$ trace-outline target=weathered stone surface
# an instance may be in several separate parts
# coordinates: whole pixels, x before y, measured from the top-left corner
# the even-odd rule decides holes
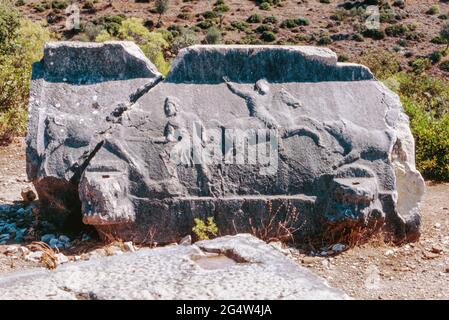
[[[35,66],[31,96],[28,144],[28,172],[35,185],[41,199],[64,208],[71,202],[80,205],[84,223],[95,225],[100,231],[118,233],[120,237],[136,241],[150,241],[174,242],[191,232],[194,217],[214,216],[222,234],[248,231],[272,211],[280,213],[276,218],[283,219],[293,212],[297,216],[292,226],[297,237],[318,235],[328,222],[342,224],[383,227],[394,233],[396,241],[415,240],[419,234],[420,215],[419,204],[425,185],[414,163],[414,140],[398,97],[377,80],[365,66],[338,62],[335,53],[323,48],[278,46],[194,46],[181,50],[164,82],[149,61],[131,44],[112,43],[100,44],[60,43],[49,45],[42,62]],[[68,77],[64,83],[64,69],[76,65],[76,72],[66,71]],[[58,66],[57,70],[48,67],[52,62]],[[99,61],[98,56],[108,57]]]
[[[325,281],[299,265],[269,245],[249,235],[241,234],[236,236],[228,236],[198,243],[191,246],[171,246],[152,249],[142,249],[137,252],[83,262],[78,262],[65,264],[52,271],[40,269],[3,275],[0,281],[0,299],[194,299],[349,299],[347,295],[337,289],[330,288]]]

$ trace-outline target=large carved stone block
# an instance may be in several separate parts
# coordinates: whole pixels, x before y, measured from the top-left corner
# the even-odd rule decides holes
[[[111,230],[136,241],[148,241],[148,235],[158,242],[171,242],[190,232],[195,218],[214,216],[222,234],[248,231],[271,210],[286,211],[275,218],[284,220],[290,211],[295,213],[295,237],[321,235],[327,224],[356,225],[391,231],[397,241],[414,240],[419,236],[420,215],[419,204],[424,191],[424,181],[415,167],[413,136],[398,97],[377,80],[365,66],[338,62],[336,55],[328,49],[294,46],[194,46],[181,50],[165,80],[134,44],[125,42],[112,42],[101,44],[62,42],[47,44],[44,59],[33,67],[28,138],[28,175],[34,182],[43,204],[68,216],[82,213],[82,222],[93,225],[100,231]]]

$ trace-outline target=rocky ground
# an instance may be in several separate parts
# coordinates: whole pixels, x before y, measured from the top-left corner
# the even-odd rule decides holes
[[[340,289],[330,288],[323,279],[296,263],[268,244],[248,234],[241,234],[233,236],[225,236],[210,240],[200,241],[192,245],[188,242],[178,245],[171,245],[152,249],[144,248],[137,252],[83,262],[66,264],[53,271],[38,269],[12,273],[0,278],[0,299],[21,299],[25,296],[31,299],[66,299],[91,300],[130,299],[199,300],[246,299],[263,300],[268,299],[279,300],[283,299],[296,300],[310,299],[329,300],[350,298]]]
[[[341,289],[351,297],[362,299],[449,299],[449,184],[438,184],[428,183],[428,191],[422,204],[423,212],[423,222],[422,235],[419,242],[398,247],[384,242],[380,239],[376,239],[366,244],[347,250],[343,245],[335,244],[332,249],[340,254],[328,256],[324,252],[314,256],[307,255],[294,248],[286,248],[277,243],[273,245],[302,265],[326,279],[331,286]],[[95,257],[118,255],[128,251],[132,252],[140,249],[131,243],[115,242],[105,245],[90,234],[82,233],[69,237],[56,231],[49,222],[35,220],[39,215],[33,203],[25,203],[22,198],[21,191],[32,186],[26,181],[24,146],[24,139],[17,139],[14,143],[6,147],[0,147],[0,273],[4,273],[41,266],[53,268],[70,261],[89,260]]]
[[[307,257],[294,250],[290,254],[298,261],[326,279],[334,287],[341,288],[350,296],[362,299],[449,299],[449,184],[434,184],[428,183],[427,193],[422,204],[423,214],[422,236],[418,242],[398,247],[387,244],[380,240],[374,240],[367,244],[353,248],[333,257]]]

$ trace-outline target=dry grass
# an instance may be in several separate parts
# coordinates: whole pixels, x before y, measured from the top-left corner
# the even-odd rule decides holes
[[[300,226],[297,226],[299,218],[298,212],[295,206],[290,203],[290,201],[283,201],[276,210],[274,210],[272,200],[267,200],[267,214],[261,217],[259,222],[255,222],[250,216],[249,221],[251,230],[251,234],[264,241],[269,242],[275,241],[290,242],[288,241],[294,242],[294,234],[304,226],[305,222],[304,220]]]
[[[31,243],[28,247],[31,251],[42,251],[43,253],[40,259],[40,262],[48,269],[54,269],[58,266],[57,259],[57,254],[59,250],[56,247],[56,251],[49,247],[46,243],[40,241],[38,242],[36,241]]]

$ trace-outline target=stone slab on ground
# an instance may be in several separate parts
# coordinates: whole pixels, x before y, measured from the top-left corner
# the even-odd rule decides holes
[[[201,242],[188,246],[176,245],[150,249],[142,249],[135,253],[130,253],[63,265],[55,270],[36,269],[3,275],[0,279],[0,299],[349,299],[347,295],[337,289],[330,288],[325,281],[293,261],[271,246],[248,234],[241,234],[236,236],[228,236]]]

